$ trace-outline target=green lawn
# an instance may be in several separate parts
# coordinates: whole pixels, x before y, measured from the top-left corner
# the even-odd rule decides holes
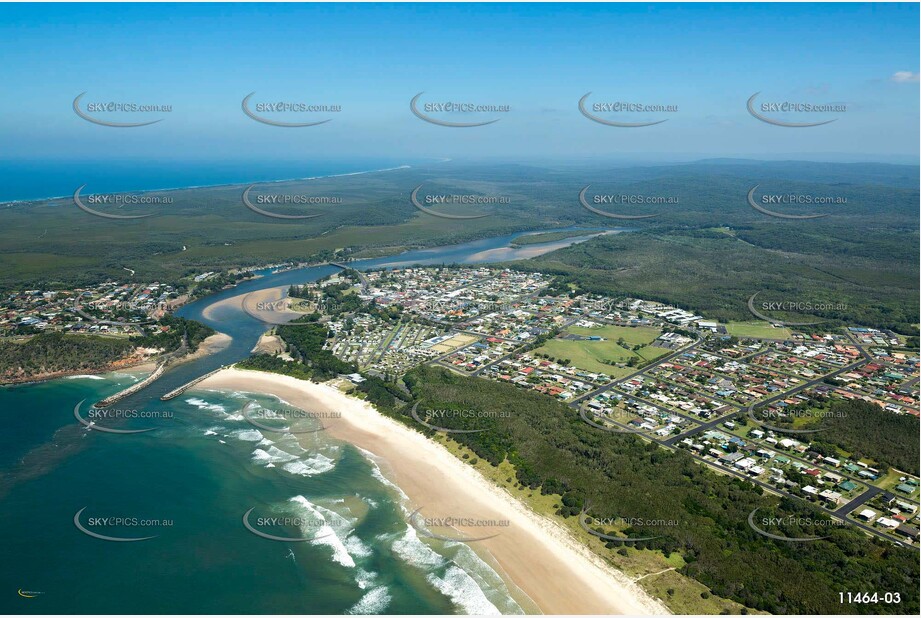
[[[775,328],[766,322],[760,321],[753,321],[749,322],[727,322],[726,327],[729,334],[738,337],[749,337],[779,339],[785,339],[791,337],[791,331],[786,328]]]
[[[633,358],[638,358],[642,361],[652,360],[668,353],[667,349],[647,346],[662,332],[657,329],[648,327],[603,326],[598,328],[571,327],[568,332],[579,335],[603,337],[605,341],[574,340],[552,339],[535,352],[549,355],[557,359],[569,359],[572,365],[583,370],[607,374],[613,377],[618,377],[629,374],[633,369],[629,367],[615,367],[604,361],[626,363]],[[617,342],[621,337],[629,346],[642,345],[646,346],[635,352],[621,347]]]
[[[895,487],[901,483],[900,477],[914,478],[909,474],[893,469],[889,469],[886,474],[877,479],[873,484],[896,495],[901,499],[916,502],[918,501],[918,495],[917,491],[909,495],[903,493],[895,490]]]

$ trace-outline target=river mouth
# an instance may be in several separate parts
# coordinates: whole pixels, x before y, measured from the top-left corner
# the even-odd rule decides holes
[[[247,357],[265,331],[274,325],[273,321],[247,310],[244,299],[251,294],[257,295],[271,289],[283,289],[291,285],[311,282],[339,271],[339,267],[327,264],[274,272],[269,268],[257,272],[260,276],[234,287],[198,300],[177,310],[177,315],[202,322],[232,337],[233,343],[226,349],[183,367],[177,367],[175,373],[193,380],[195,371],[200,375],[223,365],[228,365]],[[347,263],[348,267],[361,271],[377,269],[456,264],[485,264],[529,259],[589,240],[599,235],[621,233],[629,230],[622,228],[594,228],[568,227],[543,230],[531,230],[454,245],[406,251],[394,256],[357,260]],[[551,232],[572,232],[584,230],[585,234],[547,242],[513,247],[514,241],[523,236]]]
[[[290,285],[311,282],[339,271],[341,267],[326,264],[273,273],[269,268],[258,272],[261,276],[191,303],[179,309],[177,315],[207,324],[224,335],[226,344],[206,354],[167,367],[159,378],[118,400],[117,407],[123,409],[158,410],[163,404],[162,398],[205,375],[249,357],[263,334],[274,325],[246,312],[242,301],[247,295],[274,288],[284,290]],[[447,264],[483,264],[527,259],[582,242],[604,233],[616,233],[628,230],[571,227],[559,229],[526,231],[449,246],[407,251],[396,256],[352,261],[347,266],[359,270]],[[46,457],[47,461],[32,470],[39,475],[53,467],[50,462],[65,459],[71,447],[76,448],[81,439],[83,426],[72,427],[73,415],[68,413],[64,422],[50,421],[55,428],[36,440],[26,440],[10,446],[10,453],[18,453],[17,469],[28,463]],[[93,381],[92,401],[100,401],[132,386],[125,373],[116,372]],[[8,395],[19,400],[37,389],[46,388],[53,391],[64,385],[74,386],[83,382],[72,380],[51,380],[44,385],[12,385],[0,390],[0,399]],[[527,235],[546,232],[583,231],[586,234],[546,243],[537,243],[516,248],[511,246],[515,239]],[[60,406],[71,411],[80,398],[69,397]],[[32,474],[21,469],[12,474],[9,480],[29,478]],[[147,429],[149,424],[124,423],[122,429]],[[131,380],[142,380],[144,376],[131,371]]]
[[[74,405],[85,418],[88,406],[136,383],[144,376],[125,372],[0,389],[0,404],[8,430],[0,443],[7,449],[0,480],[0,500],[12,514],[2,541],[20,560],[0,568],[0,576],[18,586],[46,593],[43,607],[58,612],[109,613],[155,612],[258,613],[264,608],[250,589],[254,571],[273,574],[257,581],[263,598],[270,598],[278,614],[337,613],[374,604],[378,612],[444,614],[459,611],[521,613],[521,607],[492,567],[461,547],[429,547],[408,528],[398,498],[359,450],[318,433],[302,444],[286,433],[255,428],[240,411],[251,398],[267,409],[285,405],[274,398],[194,389],[164,402],[161,397],[212,371],[247,357],[269,325],[244,311],[241,299],[254,292],[312,281],[341,270],[330,264],[264,275],[185,306],[177,314],[206,323],[230,338],[225,348],[169,367],[157,380],[117,402],[120,409],[162,413],[158,416],[99,422],[107,428],[124,430],[123,434],[92,429],[74,419]],[[362,270],[420,265],[477,264],[528,258],[591,238],[604,230],[586,230],[586,234],[515,250],[509,243],[529,232],[347,264]],[[254,507],[256,516],[322,519],[335,534],[312,542],[277,545],[245,530],[239,518]],[[96,529],[92,524],[104,516],[140,518],[151,526]],[[133,566],[138,559],[155,566],[160,575],[155,586],[145,586]],[[86,534],[73,522],[76,517],[84,528],[137,542],[111,543]],[[106,578],[74,579],[73,574],[101,567],[109,574]],[[267,529],[271,534],[297,537],[299,529]],[[26,512],[12,506],[26,503],[34,506]],[[27,409],[41,414],[14,414]]]
[[[162,396],[203,375],[248,357],[265,331],[275,325],[272,320],[261,318],[259,313],[247,312],[243,300],[250,294],[258,295],[274,288],[284,290],[291,285],[312,282],[341,270],[340,266],[325,264],[275,272],[269,267],[257,272],[258,277],[192,302],[176,311],[176,315],[206,324],[230,338],[229,344],[208,354],[169,366],[159,378],[143,388],[119,401],[119,405],[141,408],[156,404]],[[586,241],[603,234],[613,234],[631,231],[624,228],[588,228],[573,226],[569,227],[525,231],[453,245],[406,251],[397,255],[349,262],[347,267],[362,271],[375,269],[460,264],[484,264],[525,260]],[[548,242],[513,246],[515,240],[524,236],[552,232],[582,232],[586,233]],[[104,393],[104,398],[115,394],[115,390]]]

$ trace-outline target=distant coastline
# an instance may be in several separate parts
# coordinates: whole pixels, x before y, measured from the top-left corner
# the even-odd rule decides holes
[[[263,180],[255,180],[251,178],[243,180],[205,184],[143,189],[107,190],[101,189],[97,192],[142,194],[175,191],[222,188],[255,184],[273,184],[293,182],[304,182],[332,178],[344,177],[408,169],[412,169],[414,165],[406,164],[395,165],[395,166],[346,172],[323,174],[313,176]],[[10,206],[20,204],[32,204],[72,198],[72,193],[62,195],[20,199],[0,200],[0,206]],[[440,159],[431,163],[447,162],[451,159]]]

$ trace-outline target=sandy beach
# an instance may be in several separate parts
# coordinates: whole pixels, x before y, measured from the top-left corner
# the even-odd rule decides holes
[[[626,614],[635,615],[668,614],[667,608],[649,595],[622,573],[607,565],[561,526],[531,510],[424,435],[378,413],[373,407],[330,386],[263,372],[226,369],[203,381],[196,388],[248,392],[274,395],[289,404],[311,412],[338,412],[342,417],[328,423],[327,430],[332,437],[346,441],[373,454],[382,461],[381,469],[407,494],[412,510],[421,508],[424,518],[467,518],[509,522],[500,528],[454,526],[458,535],[473,538],[501,532],[496,536],[470,544],[478,553],[487,552],[512,590],[519,589],[545,614]]]
[[[227,334],[220,332],[216,332],[200,342],[195,352],[183,357],[182,362],[197,359],[214,353],[224,349],[230,345],[232,338]]]
[[[234,296],[212,304],[205,308],[202,315],[209,319],[216,319],[221,309],[230,307],[242,310],[254,318],[269,324],[284,324],[304,315],[304,312],[294,311],[289,309],[290,302],[287,296],[288,286],[276,286]]]
[[[291,358],[289,354],[285,353],[285,345],[278,335],[269,335],[264,333],[260,337],[257,343],[251,351],[254,354],[266,354],[273,355],[277,354],[286,360]]]

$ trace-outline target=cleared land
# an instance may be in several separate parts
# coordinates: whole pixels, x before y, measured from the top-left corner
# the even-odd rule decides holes
[[[772,338],[779,339],[786,339],[791,336],[791,332],[788,328],[773,327],[768,323],[760,321],[753,321],[751,322],[730,322],[726,324],[727,332],[731,335],[738,337]]]
[[[436,345],[432,346],[432,350],[439,353],[446,353],[458,348],[468,345],[476,341],[477,337],[470,335],[459,333],[452,337]]]
[[[602,326],[597,328],[571,327],[566,332],[575,335],[601,337],[605,340],[578,340],[552,339],[535,351],[559,359],[567,359],[577,368],[592,372],[604,373],[613,377],[619,377],[629,373],[634,369],[625,365],[632,359],[639,359],[635,362],[642,363],[665,355],[669,350],[648,345],[661,334],[660,330],[649,327]],[[621,338],[629,348],[639,345],[645,346],[636,351],[622,347],[618,342]],[[609,363],[623,363],[624,367],[615,366]]]

